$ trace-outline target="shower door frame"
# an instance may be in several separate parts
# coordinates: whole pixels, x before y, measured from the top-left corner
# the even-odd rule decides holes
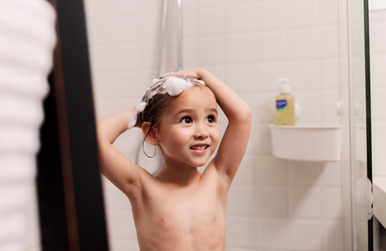
[[[354,66],[354,56],[358,56],[357,48],[354,48],[352,39],[363,39],[363,51],[359,52],[363,57],[363,81],[365,85],[364,96],[365,94],[366,126],[366,149],[366,153],[367,177],[372,183],[372,155],[371,128],[370,65],[369,30],[368,7],[368,0],[362,0],[362,8],[358,13],[354,13],[351,5],[360,0],[339,0],[340,43],[340,62],[341,102],[342,142],[342,158],[341,162],[342,172],[343,234],[344,251],[357,251],[357,243],[356,212],[356,178],[357,146],[358,142],[356,130],[356,123],[355,119],[356,113],[356,103],[354,95],[354,80],[357,81]],[[373,251],[373,218],[367,222],[367,250]],[[360,15],[362,15],[363,21],[363,34],[359,34],[359,38],[355,32],[354,21],[352,21]]]

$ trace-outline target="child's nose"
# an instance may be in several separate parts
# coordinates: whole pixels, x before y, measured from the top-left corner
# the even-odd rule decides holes
[[[197,124],[196,126],[195,135],[193,135],[197,138],[207,138],[209,135],[209,133],[206,127],[204,126],[206,125],[201,124]]]

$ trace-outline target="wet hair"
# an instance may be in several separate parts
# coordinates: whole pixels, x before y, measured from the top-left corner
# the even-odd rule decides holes
[[[145,94],[142,99],[142,102],[147,102],[146,108],[139,115],[142,119],[141,123],[145,122],[149,122],[151,125],[146,135],[147,136],[150,131],[152,127],[158,127],[160,122],[160,117],[171,102],[173,100],[178,96],[172,96],[165,92],[162,87],[160,89],[158,86],[158,93],[154,95],[151,93],[155,91],[150,88]],[[194,87],[199,87],[204,86],[198,82],[197,79],[184,77],[178,77],[190,82]],[[157,84],[162,85],[168,78],[161,78]]]
[[[142,117],[142,123],[144,122],[148,122],[150,123],[150,127],[146,133],[146,135],[143,142],[144,143],[148,135],[152,128],[156,128],[159,127],[161,120],[161,116],[173,100],[179,96],[171,96],[167,93],[163,93],[165,94],[156,94],[149,99],[148,100],[146,99],[147,95],[145,94],[142,100],[143,101],[147,101],[147,105],[143,112],[138,115]],[[203,85],[195,81],[196,79],[181,77],[181,78],[190,80],[193,85],[193,87],[197,87],[201,88]],[[145,153],[146,156],[151,157],[149,156]],[[161,150],[162,152],[162,147]]]

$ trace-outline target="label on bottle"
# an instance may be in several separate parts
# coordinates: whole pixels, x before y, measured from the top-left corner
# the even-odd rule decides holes
[[[287,104],[287,100],[283,99],[285,100],[276,100],[276,108],[279,110],[283,110],[285,106],[286,108]]]
[[[290,95],[282,95],[277,97],[276,98],[276,125],[295,125],[295,114],[294,107],[295,101],[294,96]]]

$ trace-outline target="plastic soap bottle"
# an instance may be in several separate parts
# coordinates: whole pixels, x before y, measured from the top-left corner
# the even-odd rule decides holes
[[[282,83],[280,94],[276,97],[276,125],[281,125],[294,126],[295,124],[295,97],[289,93],[291,92],[289,84],[288,83],[289,80],[285,78],[280,78],[282,79],[278,79],[278,82]]]

